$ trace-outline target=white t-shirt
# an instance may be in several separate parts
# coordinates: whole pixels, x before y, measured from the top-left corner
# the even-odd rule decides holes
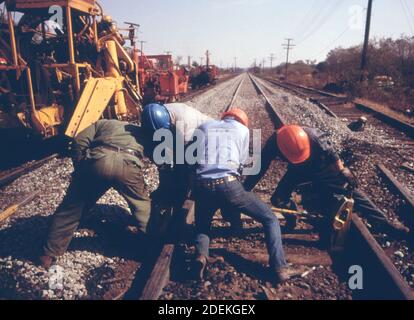
[[[189,106],[183,103],[173,103],[165,105],[170,115],[171,119],[171,123],[176,129],[184,138],[185,143],[191,142],[195,130],[200,126],[205,123],[213,120],[212,118]]]

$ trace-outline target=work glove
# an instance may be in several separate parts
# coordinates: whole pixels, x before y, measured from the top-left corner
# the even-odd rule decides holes
[[[357,188],[358,188],[358,183],[355,176],[354,175],[348,168],[344,168],[341,172],[341,173],[345,180],[348,185],[348,189],[353,190]]]

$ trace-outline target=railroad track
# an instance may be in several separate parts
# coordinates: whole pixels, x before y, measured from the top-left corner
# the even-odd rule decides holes
[[[161,295],[163,290],[170,280],[170,269],[173,258],[176,253],[179,244],[177,238],[173,236],[172,239],[163,245],[149,275],[148,279],[145,279],[145,284],[141,289],[139,295],[139,300],[157,300]],[[186,225],[182,225],[182,231],[189,228],[194,221],[194,211],[195,207],[193,201],[188,200],[183,204],[182,211],[178,214],[182,215],[180,220]],[[243,76],[240,82],[239,82],[230,102],[226,107],[225,110],[231,109],[245,79]],[[173,234],[177,234],[177,230],[169,230]],[[226,80],[228,81],[233,79],[236,77],[231,77]],[[206,91],[202,91],[198,94],[202,94]],[[195,97],[191,97],[187,100],[190,100]]]
[[[47,231],[48,218],[56,209],[65,193],[73,169],[70,160],[66,158],[59,159],[56,164],[48,165],[52,157],[40,162],[34,162],[10,173],[3,181],[3,187],[0,193],[2,204],[0,215],[0,298],[25,299],[72,299],[85,298],[85,294],[94,299],[136,299],[147,296],[153,282],[151,274],[163,274],[157,271],[153,272],[154,266],[159,266],[158,260],[162,257],[161,253],[170,250],[167,245],[176,243],[168,235],[163,243],[154,243],[153,250],[146,255],[139,249],[133,252],[125,247],[141,248],[134,236],[133,230],[118,229],[128,223],[128,214],[120,214],[127,206],[123,199],[112,189],[102,197],[91,220],[87,219],[86,225],[81,226],[76,234],[72,245],[74,249],[79,242],[86,244],[79,250],[70,250],[59,260],[59,264],[65,271],[65,278],[72,279],[71,283],[66,283],[64,290],[48,290],[48,274],[34,262],[36,249],[42,245],[42,234]],[[232,85],[235,80],[231,78],[209,88],[215,92]],[[156,183],[151,179],[152,169],[145,172],[150,176],[148,181],[150,188]],[[121,252],[119,256],[105,253],[106,249],[110,252]],[[16,178],[20,178],[10,188],[6,187]],[[106,222],[108,218],[114,220],[115,224]],[[155,280],[154,289],[158,286],[159,280]],[[25,283],[18,289],[16,283]],[[114,242],[101,240],[114,238]],[[197,93],[202,94],[209,90],[202,90]],[[103,235],[104,237],[95,238],[96,234]],[[124,247],[118,247],[122,242]],[[184,205],[183,217],[186,209]],[[42,276],[36,276],[40,272]],[[39,168],[33,172],[34,168]]]
[[[292,263],[299,265],[305,265],[309,268],[298,281],[302,279],[309,279],[311,288],[306,288],[305,291],[313,290],[313,286],[317,287],[318,292],[312,292],[313,296],[327,297],[318,283],[324,281],[320,273],[330,279],[335,273],[330,269],[341,268],[352,265],[361,265],[364,271],[364,292],[353,292],[353,298],[382,298],[413,299],[413,292],[380,246],[359,218],[354,218],[348,252],[350,253],[346,262],[333,260],[327,252],[319,247],[317,234],[308,229],[284,233],[284,238],[288,260]],[[183,288],[195,287],[193,283],[181,283],[180,272],[185,274],[185,260],[188,256],[186,238],[177,239],[174,235],[182,235],[181,231],[174,230],[173,235],[167,236],[163,242],[156,245],[157,249],[153,253],[140,267],[131,287],[112,298],[119,299],[141,299],[145,300],[162,299],[168,299],[169,295],[184,297],[182,293]],[[267,299],[285,297],[284,293],[279,291],[275,293],[273,288],[266,287],[266,281],[260,281],[265,275],[265,269],[261,266],[266,263],[267,255],[265,248],[257,243],[263,243],[263,238],[255,232],[257,225],[253,220],[244,217],[244,223],[248,227],[246,231],[249,235],[240,241],[255,244],[249,247],[238,247],[240,243],[236,238],[231,238],[231,245],[227,245],[227,240],[212,242],[212,250],[214,258],[213,267],[220,271],[223,266],[228,264],[240,266],[244,273],[253,274],[247,283],[259,281],[258,287],[254,291],[254,298]],[[219,112],[234,106],[243,108],[247,105],[240,105],[239,97],[245,94],[242,87],[253,84],[268,113],[267,117],[272,120],[272,128],[278,127],[287,121],[279,111],[280,106],[271,101],[262,85],[254,77],[240,76],[240,80],[233,79],[232,93],[228,100],[222,102],[216,111],[211,111],[211,116],[217,116]],[[194,204],[190,201],[186,201],[180,214],[185,229],[193,223]],[[202,283],[200,290],[205,290],[213,285],[219,287],[227,282],[233,271],[225,269],[222,280],[216,282],[212,279],[209,287]],[[219,226],[216,231],[219,235],[223,233],[223,222],[220,218],[215,220],[214,224]],[[250,109],[249,116],[253,118],[256,112],[253,105]],[[334,291],[339,289],[340,283],[331,284]],[[201,298],[195,294],[188,298]],[[272,188],[276,185],[272,182],[268,188]],[[300,285],[295,281],[291,286]],[[305,244],[297,248],[297,243]],[[301,282],[301,286],[310,286]],[[264,190],[258,190],[259,195]],[[209,296],[200,296],[207,299]],[[318,272],[318,276],[312,276]]]
[[[216,84],[204,87],[194,90],[189,91],[185,96],[183,96],[182,100],[177,102],[183,102],[183,103],[187,102],[200,95],[210,90],[220,84],[230,80],[238,76],[240,74],[231,74],[219,78]]]
[[[264,78],[263,79],[277,86],[295,94],[315,104],[332,117],[337,118],[346,119],[350,121],[354,121],[358,119],[362,116],[366,116],[369,120],[378,119],[382,122],[387,124],[401,131],[409,137],[414,138],[414,125],[401,120],[365,105],[357,103],[347,97],[342,95],[338,95],[312,88],[288,82],[282,82],[274,79]]]
[[[349,100],[345,97],[336,95],[326,92],[290,83],[286,83],[274,80],[275,79],[260,78],[275,86],[285,89],[316,105],[324,111],[331,117],[338,119],[356,120],[362,115],[370,119],[369,125],[376,129],[372,134],[379,132],[385,132],[388,136],[392,138],[392,142],[401,149],[411,149],[414,144],[412,139],[413,125],[406,123],[375,110],[372,110],[365,106],[359,105]],[[412,208],[412,192],[402,183],[395,183],[397,179],[394,177],[389,178],[391,174],[386,167],[388,166],[378,161],[376,164],[380,176],[385,178],[384,182],[404,200]],[[400,172],[400,175],[407,173],[414,173],[413,164],[414,159],[412,154],[408,155],[401,155],[401,157],[407,161],[397,165],[391,161],[395,170]],[[414,227],[413,216],[407,214],[402,218],[407,220]],[[408,177],[407,181],[409,184],[410,180]],[[388,174],[383,173],[388,170]]]
[[[327,251],[320,248],[314,231],[302,230],[292,233],[284,233],[285,244],[288,261],[300,265],[306,265],[312,268],[305,272],[302,277],[308,277],[313,271],[322,266],[335,270],[340,278],[347,274],[350,266],[360,266],[364,272],[364,289],[351,292],[354,299],[362,298],[367,299],[383,298],[390,299],[414,299],[413,291],[365,225],[358,216],[354,216],[350,233],[350,240],[347,245],[346,254],[340,258],[330,256]],[[177,281],[169,281],[171,276],[170,269],[183,268],[183,262],[177,262],[175,266],[171,266],[175,255],[189,255],[188,247],[179,249],[181,253],[177,253],[177,244],[165,246],[153,273],[152,290],[157,293],[145,298],[158,299],[168,299],[175,296],[176,292],[182,291],[189,286],[183,275],[173,277],[180,279]],[[257,264],[265,264],[267,255],[263,247],[246,249],[234,248],[230,244],[219,243],[212,241],[212,250],[218,257],[219,262],[215,261],[213,265],[230,261],[237,264],[253,264],[252,269],[257,268]],[[259,94],[265,101],[265,105],[274,124],[275,129],[287,122],[283,115],[279,112],[278,107],[272,103],[261,84],[253,77],[249,75],[248,79],[244,77],[238,84],[230,103],[223,109],[228,109],[237,105],[237,96],[241,93],[243,84],[250,80]],[[273,289],[261,285],[256,295],[260,296],[259,291],[265,292],[261,297],[269,299],[280,298]],[[306,243],[305,248],[297,248],[290,243],[301,242]],[[209,285],[221,286],[223,284],[217,283],[210,284],[208,280]],[[217,219],[219,225],[223,224],[222,219]],[[249,271],[249,266],[240,268]],[[195,298],[192,296],[184,296],[185,298]],[[245,223],[252,222],[245,218]],[[265,274],[264,269],[259,277]],[[157,279],[163,280],[157,283]],[[177,298],[183,298],[180,294]]]
[[[388,287],[391,291],[387,292],[384,297],[393,298],[414,299],[414,292],[403,278],[392,262],[359,217],[354,215],[352,220],[351,241],[347,250],[351,253],[350,260],[355,265],[363,266],[363,270],[369,270],[369,276],[368,283],[373,287],[365,289],[376,295],[380,291],[384,292]],[[329,106],[329,110],[335,106],[340,106],[348,102],[343,98],[333,97],[323,92],[319,92],[305,88],[303,92],[310,92],[313,96],[317,95],[327,97],[327,99],[317,101]],[[280,121],[280,123],[285,123],[286,120],[279,114],[277,109],[271,102],[258,82],[251,78],[260,93],[266,99],[266,103]],[[402,186],[396,186],[403,194]],[[359,117],[358,112],[355,112],[354,117]],[[407,191],[405,191],[405,195],[408,199]],[[347,118],[351,115],[347,113]]]
[[[32,161],[8,172],[0,177],[0,188],[3,188],[17,179],[26,174],[30,172],[39,168],[48,162],[58,157],[58,154],[52,154],[42,159],[34,161]]]

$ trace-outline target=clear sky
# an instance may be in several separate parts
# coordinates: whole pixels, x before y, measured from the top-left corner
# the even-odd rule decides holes
[[[188,54],[198,61],[208,48],[212,54],[212,63],[224,66],[232,66],[236,55],[238,66],[249,67],[257,57],[258,63],[266,58],[265,66],[269,66],[271,52],[277,56],[274,65],[282,62],[285,58],[285,52],[282,47],[285,38],[292,37],[297,45],[292,52],[292,61],[309,59],[324,60],[329,50],[339,46],[346,47],[363,42],[365,17],[368,0],[100,0],[107,14],[111,15],[121,27],[123,21],[134,22],[141,24],[140,39],[147,41],[143,50],[150,54],[156,54],[171,50],[174,56],[181,55],[187,61]],[[414,37],[414,0],[374,0],[371,37],[398,37],[402,34]]]

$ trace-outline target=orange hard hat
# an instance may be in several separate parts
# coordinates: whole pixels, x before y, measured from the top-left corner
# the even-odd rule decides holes
[[[310,139],[308,135],[301,126],[293,125],[286,125],[280,129],[277,133],[277,144],[281,152],[290,163],[295,164],[300,164],[304,162],[310,158],[311,152],[311,148]]]
[[[245,126],[248,127],[249,125],[249,120],[247,114],[242,110],[237,108],[233,108],[228,111],[222,114],[221,120],[227,117],[233,117],[239,122]]]

